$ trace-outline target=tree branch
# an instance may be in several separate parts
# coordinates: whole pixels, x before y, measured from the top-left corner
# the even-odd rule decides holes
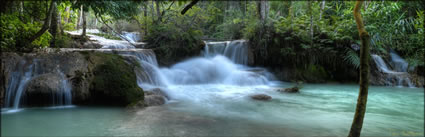
[[[183,15],[191,8],[200,0],[194,0],[182,10],[181,13]]]
[[[118,32],[117,32],[105,22],[101,16],[99,17],[102,23],[106,26],[112,31],[117,34],[118,34],[119,37],[125,40],[133,46],[137,47],[135,46],[137,45],[135,45],[130,41],[126,38],[122,36],[122,34]],[[96,19],[98,17],[96,14]]]
[[[38,38],[48,30],[50,26],[52,14],[53,12],[53,8],[56,8],[56,1],[54,0],[52,0],[50,5],[49,10],[47,14],[47,16],[42,27],[36,34],[29,38],[28,43],[29,41],[29,44],[33,42],[34,40]]]

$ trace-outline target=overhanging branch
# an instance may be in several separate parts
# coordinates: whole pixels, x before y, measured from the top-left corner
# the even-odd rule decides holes
[[[181,13],[183,15],[191,8],[200,0],[194,0],[182,10]]]

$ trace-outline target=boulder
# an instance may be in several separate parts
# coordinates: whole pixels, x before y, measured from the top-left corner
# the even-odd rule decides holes
[[[59,75],[51,73],[47,73],[35,77],[29,81],[26,90],[25,94],[48,94],[58,92],[60,92],[61,78]]]
[[[96,63],[93,69],[93,77],[90,83],[90,87],[91,97],[90,101],[96,104],[119,105],[126,105],[141,101],[144,97],[143,90],[138,86],[137,81],[136,75],[132,69],[139,64],[128,64],[122,56],[114,54],[98,53],[93,53],[86,57]]]
[[[258,94],[256,95],[252,95],[251,98],[255,100],[259,100],[264,101],[272,99],[272,97],[268,95],[264,94]]]
[[[287,88],[277,89],[278,92],[285,93],[283,92],[288,93],[299,93],[299,88],[297,87],[293,87],[291,88]]]
[[[147,107],[148,106],[156,106],[165,104],[165,97],[164,97],[160,95],[153,94],[151,95],[145,95],[144,101],[144,105]]]
[[[284,91],[284,92],[291,93],[299,93],[299,89],[296,85],[296,87],[289,88],[285,88]]]
[[[62,79],[60,75],[52,73],[48,73],[40,75],[39,75],[33,78],[28,82],[26,90],[25,90],[22,98],[22,102],[26,102],[21,105],[30,106],[48,106],[56,104],[62,104],[66,101],[65,100],[63,95],[65,90],[61,87],[63,87]]]
[[[62,80],[67,79],[71,88],[72,100],[72,104],[81,105],[99,104],[102,105],[119,105],[123,106],[143,100],[143,90],[137,84],[136,74],[133,70],[139,66],[138,62],[132,61],[128,61],[117,53],[106,50],[60,49],[61,50],[47,48],[36,52],[19,54],[10,52],[7,52],[1,55],[1,62],[0,79],[4,81],[0,85],[0,104],[4,103],[4,98],[6,95],[5,90],[10,84],[12,73],[24,73],[30,64],[33,66],[31,70],[34,77],[28,82],[24,91],[21,105],[29,104],[33,104],[38,106],[48,104],[56,104],[44,101],[58,101],[51,99],[63,95],[56,93],[62,93]],[[13,99],[8,101],[13,103]],[[64,74],[60,76],[59,72]]]
[[[145,91],[147,93],[144,95],[152,95],[150,94],[159,95],[165,97],[167,100],[170,99],[169,96],[164,92],[166,91],[164,91],[160,88],[152,88],[154,89],[150,89]]]

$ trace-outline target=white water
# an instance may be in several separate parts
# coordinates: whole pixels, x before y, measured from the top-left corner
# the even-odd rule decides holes
[[[268,84],[269,80],[273,79],[273,75],[262,68],[253,68],[245,66],[243,62],[248,62],[241,56],[247,56],[245,52],[235,52],[245,48],[245,41],[237,40],[239,41],[223,42],[217,42],[213,44],[212,48],[205,47],[204,56],[192,58],[178,63],[168,68],[159,68],[154,55],[142,54],[137,55],[140,63],[143,69],[140,71],[136,71],[138,78],[139,84],[142,87],[150,87],[154,86],[161,87],[166,87],[176,85],[212,84],[236,85],[239,86],[260,85],[264,85]],[[223,43],[231,43],[226,48],[223,48]],[[223,49],[222,50],[215,48],[216,44]],[[242,64],[235,64],[238,62],[242,62]],[[225,54],[226,56],[221,55],[221,53]],[[149,56],[151,57],[144,57]]]
[[[371,55],[377,66],[380,71],[386,74],[385,76],[387,80],[386,83],[386,85],[391,86],[397,86],[402,87],[400,86],[406,85],[409,87],[415,87],[415,86],[411,81],[407,72],[407,68],[408,64],[394,52],[391,52],[392,61],[391,64],[394,64],[394,70],[390,69],[381,56],[374,54]],[[392,80],[395,79],[395,82]]]
[[[235,63],[238,64],[248,65],[249,58],[248,54],[249,50],[248,42],[244,40],[235,40],[235,41],[215,42],[205,42],[204,56],[207,57],[213,57],[216,55],[223,55],[225,56]]]
[[[400,72],[407,72],[408,67],[408,63],[402,58],[397,54],[396,53],[395,51],[391,50],[390,52],[391,60],[391,64],[393,67],[395,71]]]
[[[124,37],[128,40],[133,43],[139,42],[141,39],[140,33],[136,32],[126,32],[124,31],[122,32],[123,36]]]
[[[107,39],[103,37],[98,36],[90,34],[86,34],[89,38],[91,40],[98,44],[102,45],[101,49],[134,49],[135,47],[128,42],[129,41],[121,40],[117,40]],[[82,31],[81,28],[80,30],[72,31],[65,31],[68,33],[74,35],[81,35]],[[86,32],[95,33],[100,33],[99,30],[95,29],[87,29]]]
[[[19,65],[17,71],[11,73],[11,77],[9,79],[9,84],[6,89],[5,107],[10,107],[16,110],[18,109],[20,105],[20,101],[23,93],[29,80],[33,77],[33,64],[28,65],[26,61],[24,60],[23,60],[19,62]]]
[[[25,94],[26,89],[29,82],[35,77],[42,74],[37,73],[37,70],[43,69],[42,66],[38,65],[38,59],[34,59],[29,61],[25,60],[19,61],[15,70],[8,79],[9,79],[9,83],[6,87],[5,100],[5,109],[2,110],[2,113],[15,112],[19,111],[22,104],[22,99]],[[56,74],[60,75],[61,79],[59,87],[60,91],[57,93],[52,93],[52,104],[50,105],[57,106],[62,106],[71,105],[72,103],[71,85],[70,84],[61,71],[57,70]]]

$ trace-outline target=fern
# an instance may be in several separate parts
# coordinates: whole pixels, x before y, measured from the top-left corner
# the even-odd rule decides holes
[[[356,52],[352,50],[348,49],[347,49],[345,53],[344,61],[345,61],[350,64],[354,66],[357,70],[359,68],[360,64],[360,59]]]

